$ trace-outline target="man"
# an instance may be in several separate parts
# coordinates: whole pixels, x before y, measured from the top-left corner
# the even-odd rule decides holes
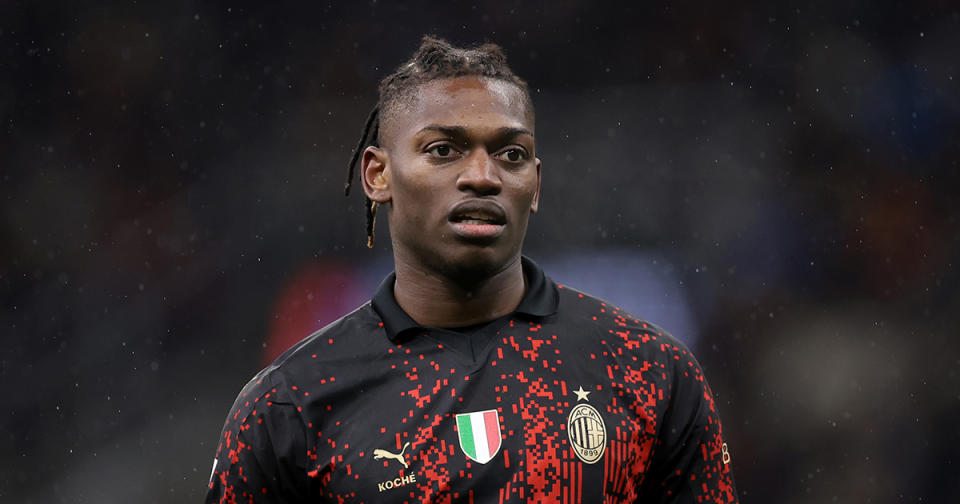
[[[555,283],[520,253],[529,215],[538,209],[542,165],[535,152],[534,109],[525,83],[511,72],[499,47],[490,45],[464,50],[427,36],[413,58],[381,83],[379,100],[356,151],[368,205],[368,239],[371,244],[377,207],[386,206],[396,270],[386,279],[370,302],[297,344],[247,384],[228,415],[218,447],[206,502],[736,502],[731,465],[712,394],[693,355],[673,337],[609,304]]]

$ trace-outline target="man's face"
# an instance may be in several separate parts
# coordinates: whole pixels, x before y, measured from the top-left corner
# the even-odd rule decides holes
[[[420,86],[411,98],[400,103],[382,126],[382,191],[377,192],[375,176],[364,179],[374,181],[367,193],[375,201],[390,202],[389,219],[395,255],[399,261],[454,277],[466,277],[473,280],[498,273],[518,259],[530,214],[537,210],[540,181],[540,162],[535,156],[534,125],[522,93],[516,86],[499,80],[470,77],[434,80]]]

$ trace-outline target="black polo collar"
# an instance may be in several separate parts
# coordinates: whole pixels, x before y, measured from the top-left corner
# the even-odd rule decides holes
[[[556,284],[544,274],[543,270],[533,261],[522,255],[521,262],[523,271],[527,284],[525,295],[514,312],[534,317],[545,317],[555,313],[559,302],[559,294]],[[412,319],[397,303],[393,294],[393,289],[396,278],[395,272],[386,277],[377,290],[371,301],[372,306],[381,318],[388,337],[392,341],[396,341],[405,331],[424,328]]]

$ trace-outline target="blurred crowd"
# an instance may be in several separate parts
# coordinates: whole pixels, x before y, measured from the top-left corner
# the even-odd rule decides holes
[[[202,499],[223,418],[240,387],[284,348],[363,303],[392,266],[385,218],[375,250],[366,250],[361,196],[343,198],[347,161],[376,95],[376,83],[414,50],[422,33],[434,33],[462,45],[489,40],[502,44],[515,71],[530,82],[537,111],[537,149],[543,164],[543,197],[524,250],[556,280],[603,297],[669,330],[693,347],[719,400],[742,502],[953,502],[960,498],[956,476],[960,462],[960,345],[956,340],[960,309],[960,198],[960,65],[960,9],[935,0],[878,6],[773,4],[643,5],[575,1],[534,5],[488,1],[438,4],[210,5],[187,2],[7,4],[0,7],[0,388],[10,405],[0,415],[0,502],[197,502]]]

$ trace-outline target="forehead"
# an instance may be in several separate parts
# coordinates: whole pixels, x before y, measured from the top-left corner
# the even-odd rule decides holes
[[[442,125],[484,128],[518,127],[534,131],[534,122],[532,110],[523,91],[514,84],[497,79],[471,76],[433,80],[420,85],[403,97],[398,97],[381,119],[381,132],[392,140],[400,140],[413,134],[428,125]]]

